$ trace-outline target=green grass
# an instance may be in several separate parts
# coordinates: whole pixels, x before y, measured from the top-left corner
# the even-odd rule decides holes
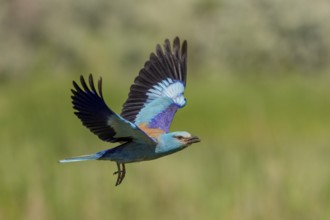
[[[330,89],[327,75],[316,78],[296,76],[282,77],[236,77],[197,74],[189,78],[186,94],[188,101],[187,107],[178,112],[172,126],[172,130],[186,130],[201,137],[202,142],[176,154],[158,160],[127,165],[128,172],[123,184],[118,187],[114,186],[116,177],[111,174],[117,168],[113,162],[90,162],[59,165],[57,160],[67,157],[90,153],[113,146],[99,140],[85,128],[72,113],[70,98],[71,81],[78,76],[51,76],[27,78],[0,83],[0,174],[0,219],[34,219],[226,219],[300,219],[330,219],[330,147]],[[120,112],[133,76],[126,76],[125,80],[107,75],[104,79],[104,94],[107,101],[116,112]]]

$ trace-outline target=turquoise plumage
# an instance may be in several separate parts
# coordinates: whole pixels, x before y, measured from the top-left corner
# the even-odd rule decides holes
[[[115,161],[118,169],[114,174],[118,174],[116,186],[122,182],[126,173],[125,164],[128,163],[151,160],[174,153],[183,149],[192,144],[201,141],[198,137],[184,131],[169,132],[170,125],[177,110],[185,106],[184,90],[186,85],[186,77],[187,43],[185,40],[181,46],[178,36],[173,40],[173,48],[168,39],[165,40],[164,49],[158,44],[156,48],[156,53],[152,53],[149,59],[139,73],[130,89],[127,101],[124,103],[121,115],[118,115],[109,108],[104,101],[102,91],[102,78],[99,79],[97,89],[95,88],[92,75],[89,76],[88,86],[83,76],[80,77],[81,87],[73,80],[72,99],[73,107],[77,116],[88,129],[98,136],[101,140],[113,143],[121,143],[119,146],[92,154],[60,160],[60,163],[74,162],[90,160],[106,160]]]

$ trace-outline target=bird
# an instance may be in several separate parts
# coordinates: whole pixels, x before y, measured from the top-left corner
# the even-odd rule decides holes
[[[71,98],[75,115],[80,119],[83,125],[105,142],[118,143],[118,146],[91,154],[59,160],[59,163],[63,163],[94,160],[107,160],[116,162],[117,167],[117,171],[113,173],[117,178],[115,186],[120,185],[125,177],[126,173],[125,164],[129,163],[145,161],[156,159],[182,150],[195,143],[200,142],[200,138],[185,131],[180,131],[170,132],[170,127],[174,116],[177,110],[185,106],[187,102],[184,96],[184,91],[186,86],[187,72],[187,42],[185,39],[181,45],[179,37],[175,37],[172,44],[168,39],[165,39],[163,47],[157,44],[155,52],[151,53],[149,58],[146,62],[131,86],[127,99],[123,106],[121,114],[115,113],[105,102],[102,91],[102,77],[100,77],[96,88],[94,82],[93,75],[89,74],[88,83],[81,74],[80,79],[80,86],[74,80]]]

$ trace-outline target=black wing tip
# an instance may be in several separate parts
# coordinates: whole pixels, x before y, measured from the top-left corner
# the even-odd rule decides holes
[[[83,75],[80,75],[79,79],[80,81],[81,86],[75,81],[73,80],[72,82],[74,89],[71,89],[71,91],[74,95],[74,96],[78,93],[91,93],[89,92],[95,93],[95,94],[103,99],[102,86],[102,77],[100,77],[98,81],[98,86],[96,91],[92,72],[88,76],[88,86],[85,79]]]
[[[100,77],[98,81],[98,89],[100,97],[103,99],[102,84],[102,77]]]
[[[179,48],[180,46],[180,38],[179,37],[175,37],[173,41],[173,46],[174,48],[177,47]]]
[[[184,55],[186,58],[187,54],[187,49],[188,45],[186,40],[184,40],[181,47],[181,54],[182,58]]]
[[[181,49],[182,53],[180,54],[183,54],[187,52],[187,40],[183,40],[181,45],[181,42],[180,37],[176,36],[173,40],[173,44],[171,48],[171,45],[170,40],[167,38],[165,39],[164,44],[164,48],[168,48],[172,49],[176,48]],[[157,43],[156,50],[157,52],[159,49],[162,50],[161,46],[158,44]],[[170,52],[172,52],[171,50]]]

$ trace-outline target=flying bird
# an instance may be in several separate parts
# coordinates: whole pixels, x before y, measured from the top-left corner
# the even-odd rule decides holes
[[[117,114],[108,107],[104,100],[102,92],[102,77],[98,81],[97,88],[95,87],[92,74],[90,74],[87,83],[82,75],[80,78],[80,85],[73,80],[72,99],[74,113],[88,129],[104,141],[114,143],[120,143],[119,146],[88,155],[64,159],[58,162],[62,163],[92,160],[108,160],[116,162],[117,166],[117,171],[113,173],[117,175],[116,187],[122,182],[126,173],[125,164],[129,163],[156,159],[179,151],[187,147],[192,144],[201,141],[198,137],[184,131],[169,132],[170,126],[176,111],[186,105],[186,100],[184,96],[184,90],[186,85],[187,63],[187,42],[184,40],[181,46],[180,40],[177,36],[173,42],[172,47],[169,39],[166,39],[162,48],[159,44],[156,47],[156,52],[151,54],[149,59],[139,73],[130,89],[127,100],[123,105],[121,115]]]

